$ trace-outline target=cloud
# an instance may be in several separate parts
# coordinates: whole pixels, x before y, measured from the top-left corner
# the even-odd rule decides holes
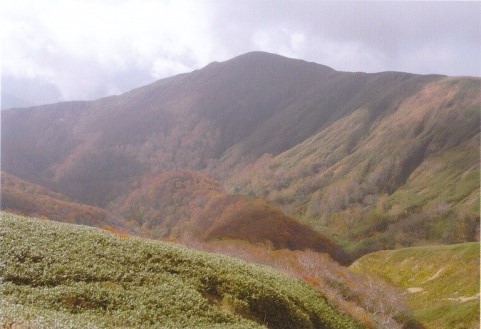
[[[285,28],[276,28],[274,29],[261,29],[253,32],[251,39],[255,49],[279,54],[284,56],[297,58],[305,46],[306,38],[303,33],[289,30]]]
[[[20,79],[35,80],[31,86],[55,86],[63,99],[91,99],[113,93],[117,94],[164,77],[200,68],[212,61],[222,61],[249,51],[262,50],[321,63],[339,70],[372,72],[392,70],[420,73],[438,73],[452,75],[481,75],[480,51],[481,25],[479,17],[481,2],[347,2],[246,0],[242,1],[230,0],[115,0],[17,0],[0,2],[2,41],[2,79],[4,83]]]
[[[286,52],[286,46],[278,34],[282,29],[305,35],[306,46],[296,50],[294,57],[302,58],[331,66],[339,70],[348,70],[372,72],[388,70],[403,70],[415,73],[430,73],[434,72],[451,75],[481,75],[481,67],[479,59],[481,55],[481,21],[479,15],[481,3],[477,2],[355,2],[281,1],[274,2],[265,1],[243,1],[236,5],[232,2],[224,2],[223,12],[228,14],[231,27],[225,31],[223,38],[224,43],[236,33],[236,39],[242,39],[254,35],[259,35],[253,39],[254,47],[266,48],[278,52]],[[424,51],[431,49],[431,59],[412,55]],[[459,58],[447,57],[445,53],[455,53]],[[235,14],[228,10],[235,7]],[[433,68],[433,63],[439,64]]]
[[[206,38],[199,38],[199,34],[207,35],[208,17],[201,12],[206,7],[198,7],[196,1],[142,1],[140,7],[138,1],[129,0],[116,2],[86,1],[27,1],[11,2],[3,6],[6,31],[3,39],[4,51],[2,62],[2,74],[14,78],[39,79],[58,86],[64,99],[92,98],[101,96],[106,90],[118,92],[137,87],[139,82],[143,83],[208,64],[211,56],[210,41]],[[126,73],[134,74],[136,78],[131,84],[116,80]]]
[[[194,68],[189,67],[182,63],[175,60],[171,60],[164,58],[158,58],[154,60],[151,75],[156,78],[160,78],[162,77],[175,75],[183,72],[192,71]]]
[[[60,92],[56,86],[43,80],[38,79],[16,78],[6,76],[2,76],[1,83],[2,88],[1,93],[1,103],[4,108],[21,107],[59,102],[62,98]],[[21,97],[17,96],[19,91],[21,91]]]

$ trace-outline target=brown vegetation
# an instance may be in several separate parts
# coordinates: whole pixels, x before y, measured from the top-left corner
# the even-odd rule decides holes
[[[315,287],[325,295],[331,303],[344,312],[356,318],[369,328],[409,328],[414,329],[423,327],[413,318],[410,310],[406,307],[405,298],[401,291],[377,278],[376,279],[363,275],[352,273],[344,267],[335,262],[326,254],[315,252],[311,250],[303,250],[273,249],[269,243],[254,244],[243,241],[230,239],[206,242],[194,241],[189,239],[178,241],[196,249],[223,254],[256,263],[270,266],[303,280]]]
[[[53,220],[100,227],[112,221],[107,211],[97,207],[79,204],[71,201],[60,193],[56,193],[43,187],[18,178],[5,172],[1,172],[1,209],[16,213],[34,217],[47,218]]]
[[[315,231],[311,228],[284,214],[275,206],[261,199],[237,195],[229,195],[213,180],[205,175],[187,171],[163,172],[158,176],[144,178],[142,186],[117,202],[111,211],[117,211],[118,216],[125,218],[125,225],[138,234],[154,238],[210,240],[215,240],[228,238],[248,241],[254,243],[268,243],[277,249],[303,250],[308,249],[327,253],[340,262],[345,263],[349,261],[346,254],[328,238]]]
[[[338,72],[322,65],[257,52],[240,56],[222,63],[214,63],[194,72],[164,79],[121,95],[88,102],[67,102],[25,109],[6,110],[2,112],[2,170],[67,196],[69,201],[114,210],[141,233],[155,237],[179,236],[183,227],[193,221],[210,222],[215,214],[224,218],[215,225],[208,225],[210,235],[249,236],[254,242],[264,239],[265,227],[274,227],[274,221],[282,221],[281,245],[296,244],[292,227],[290,218],[297,218],[340,239],[356,256],[375,250],[427,243],[452,243],[479,239],[479,151],[480,79],[425,76],[395,72],[373,74]],[[166,187],[164,192],[149,188],[149,180],[163,179],[178,170],[202,172],[218,182],[205,183],[194,192],[187,192],[193,187]],[[273,203],[289,216],[281,215],[271,204],[242,197],[225,196],[219,189],[223,184],[231,194],[250,195]],[[221,204],[221,209],[205,208],[209,202]],[[45,210],[49,218],[58,214]],[[159,195],[157,200],[144,195]]]

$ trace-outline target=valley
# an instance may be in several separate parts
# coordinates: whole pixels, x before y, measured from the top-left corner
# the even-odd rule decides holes
[[[473,274],[479,257],[481,78],[391,72],[369,73],[337,71],[326,66],[263,52],[252,52],[193,71],[157,81],[122,94],[91,101],[74,101],[32,107],[2,110],[1,145],[2,251],[8,251],[6,267],[2,267],[7,308],[17,318],[2,318],[27,325],[52,326],[34,314],[45,314],[45,319],[59,318],[64,328],[73,321],[87,327],[155,326],[159,321],[173,328],[260,328],[447,328],[461,321],[453,314],[459,311],[466,319],[466,329],[479,324],[479,275]],[[457,289],[435,298],[431,284],[452,285],[460,276],[472,278],[465,290]],[[452,276],[444,276],[441,264],[429,264],[437,256],[452,261]],[[407,283],[411,268],[430,267],[422,279]],[[174,286],[186,296],[181,304],[167,298]],[[174,305],[164,319],[157,318],[156,309]],[[156,305],[153,295],[141,296],[151,290],[167,297]],[[262,265],[254,265],[203,252],[226,255]],[[31,246],[44,244],[47,248],[37,256]],[[125,299],[127,295],[140,307],[137,311]],[[74,254],[85,247],[93,256]],[[193,312],[179,323],[180,313]],[[444,300],[437,306],[427,305],[433,300]],[[57,249],[69,254],[68,262]],[[148,263],[152,270],[141,270]]]
[[[479,270],[480,248],[479,243],[465,243],[446,246],[439,246],[419,247],[376,252],[362,257],[349,267],[353,271],[373,274],[405,289],[407,296],[407,301],[415,316],[428,328],[477,328],[479,324]]]

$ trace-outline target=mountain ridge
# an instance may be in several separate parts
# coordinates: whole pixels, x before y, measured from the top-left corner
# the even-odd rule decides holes
[[[400,199],[398,191],[410,184],[417,168],[426,168],[426,161],[436,161],[446,168],[441,174],[455,171],[455,177],[470,174],[459,187],[471,196],[480,187],[476,183],[476,156],[472,157],[473,168],[461,168],[447,159],[443,152],[453,149],[461,160],[471,153],[479,132],[480,78],[461,78],[393,72],[369,73],[339,72],[322,65],[255,51],[221,63],[212,63],[202,69],[160,80],[118,96],[112,96],[93,101],[71,102],[2,111],[2,170],[23,179],[58,192],[79,203],[108,208],[137,188],[144,177],[177,170],[200,172],[215,179],[231,193],[244,194],[267,199],[281,207],[283,211],[333,235],[360,245],[348,246],[361,253],[386,247],[404,246],[422,241],[450,241],[441,237],[459,220],[470,227],[477,221],[475,199],[470,201],[467,212],[461,210],[462,199],[452,202],[440,196],[448,185],[439,184],[429,195],[447,209],[432,226],[425,218],[432,216],[433,205],[426,203],[416,209],[414,201]],[[411,241],[396,237],[394,245],[387,244],[386,228],[399,226],[398,216],[422,226],[428,233]],[[480,236],[462,237],[460,232],[452,241],[460,242]],[[419,190],[427,182],[423,181],[414,187]],[[413,208],[421,215],[410,216]],[[389,208],[383,204],[382,200],[389,200]],[[376,240],[380,235],[384,242]]]

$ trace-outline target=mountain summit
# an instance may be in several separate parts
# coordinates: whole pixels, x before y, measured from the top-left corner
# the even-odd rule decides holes
[[[415,244],[428,241],[451,242],[479,239],[479,234],[474,229],[479,221],[479,139],[480,79],[388,72],[374,74],[339,72],[325,66],[261,52],[253,52],[219,63],[213,63],[200,70],[164,79],[121,95],[85,102],[68,102],[29,108],[2,111],[2,169],[10,174],[60,193],[77,202],[110,209],[150,177],[176,170],[198,172],[212,177],[232,193],[249,195],[268,200],[290,215],[298,217],[318,228],[326,228],[340,239],[349,239],[348,247],[361,253],[377,249]]]

